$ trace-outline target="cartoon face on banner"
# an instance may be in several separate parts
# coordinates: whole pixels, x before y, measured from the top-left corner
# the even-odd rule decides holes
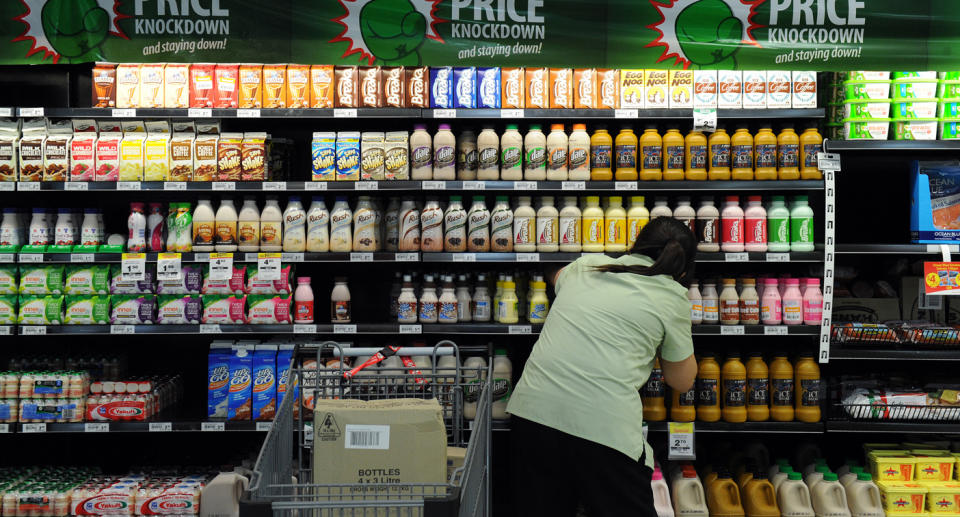
[[[17,18],[26,26],[25,31],[12,41],[31,40],[32,46],[27,56],[44,51],[44,59],[52,57],[55,64],[62,59],[67,62],[84,62],[102,59],[99,47],[111,34],[118,37],[125,37],[116,22],[121,16],[115,11],[121,0],[19,0],[26,9],[25,13]]]
[[[652,5],[659,11],[662,20],[647,27],[661,34],[646,47],[661,46],[665,47],[659,62],[674,58],[675,63],[683,67],[737,69],[735,57],[742,45],[760,46],[752,35],[752,30],[762,27],[751,20],[757,9],[765,0],[650,0]]]
[[[345,28],[343,32],[329,42],[347,41],[349,46],[343,57],[358,53],[372,65],[417,65],[422,62],[418,51],[426,38],[443,42],[434,25],[445,21],[436,17],[435,11],[441,0],[339,0],[346,13],[334,20]]]

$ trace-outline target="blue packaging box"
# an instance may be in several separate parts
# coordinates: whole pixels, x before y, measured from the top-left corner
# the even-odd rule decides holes
[[[476,82],[477,92],[476,98],[478,108],[492,108],[499,109],[501,106],[501,74],[500,67],[485,67],[477,69],[477,78]]]
[[[454,69],[454,85],[455,107],[472,109],[477,107],[476,92],[476,85],[477,76],[475,67],[458,67]]]
[[[431,105],[432,108],[437,108],[448,109],[454,107],[453,88],[453,71],[452,67],[430,67]]]

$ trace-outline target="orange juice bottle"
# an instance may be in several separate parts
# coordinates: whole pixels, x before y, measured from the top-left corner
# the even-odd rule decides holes
[[[769,402],[769,373],[768,368],[762,357],[762,353],[752,351],[746,364],[747,380],[747,416],[749,421],[767,421],[770,415]]]
[[[791,124],[786,124],[777,137],[778,174],[779,180],[794,180],[800,178],[799,137],[795,132]]]
[[[697,381],[698,398],[696,415],[698,420],[706,422],[717,422],[721,416],[719,401],[720,367],[712,353],[704,353],[701,357],[698,368]]]
[[[777,180],[777,138],[772,131],[771,126],[765,124],[759,130],[754,137],[754,174],[756,180]]]
[[[684,160],[685,156],[684,143],[684,139],[676,126],[671,126],[663,137],[663,180],[682,180],[684,177]]]
[[[615,154],[616,166],[615,179],[619,181],[636,181],[638,178],[637,165],[637,151],[638,139],[631,126],[626,126],[620,131],[615,140]]]
[[[731,176],[730,165],[731,155],[730,151],[731,139],[722,126],[718,126],[716,130],[709,138],[708,153],[709,172],[708,176],[710,180],[729,180]]]
[[[737,127],[736,131],[731,137],[731,178],[734,180],[754,180],[753,162],[754,148],[754,137],[749,133],[747,124],[742,124]]]
[[[685,138],[685,151],[686,155],[685,180],[707,180],[707,138],[701,131],[691,131]]]
[[[648,380],[641,390],[641,395],[643,407],[643,419],[646,421],[661,421],[665,420],[667,414],[665,404],[665,389],[663,373],[660,363],[659,358],[656,358]]]
[[[597,126],[593,134],[590,139],[591,155],[591,179],[597,181],[607,181],[612,180],[613,176],[612,169],[613,140],[607,131],[606,126]]]
[[[722,367],[722,381],[723,407],[722,411],[723,421],[737,423],[745,422],[747,417],[746,404],[746,370],[737,353],[729,353]]]
[[[820,369],[814,358],[814,352],[806,351],[801,353],[795,368],[796,372],[795,385],[796,394],[795,399],[796,419],[803,422],[819,422],[821,417],[820,402]]]
[[[640,180],[663,180],[662,166],[663,142],[659,134],[655,125],[648,125],[639,140],[640,144],[641,167],[640,176]]]
[[[770,378],[770,414],[772,420],[782,422],[794,421],[794,369],[785,354],[777,354],[769,366]]]
[[[821,151],[823,139],[816,126],[811,126],[806,128],[799,138],[800,144],[800,175],[801,179],[817,180],[822,179],[822,174],[818,167],[817,153]]]
[[[672,390],[672,401],[670,411],[670,417],[672,421],[679,422],[691,422],[695,420],[696,416],[696,409],[695,405],[698,391],[694,388],[686,392],[681,392],[677,390]]]

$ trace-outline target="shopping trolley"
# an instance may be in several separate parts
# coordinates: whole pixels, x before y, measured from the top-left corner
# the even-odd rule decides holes
[[[343,361],[333,361],[332,367],[322,366],[326,360],[351,357],[361,361],[377,353],[389,355],[396,349],[346,348],[334,341],[298,346],[295,351],[285,394],[255,464],[248,489],[241,498],[241,517],[280,516],[301,517],[488,517],[490,510],[490,463],[492,398],[490,348],[482,347],[488,366],[483,368],[437,368],[438,358],[453,355],[460,366],[460,347],[451,341],[441,341],[433,347],[406,347],[399,349],[398,356],[430,356],[433,365],[429,371],[411,370],[409,366],[398,368],[368,368],[351,375]],[[350,484],[324,485],[312,484],[314,464],[312,402],[313,397],[370,400],[390,398],[436,398],[441,405],[449,446],[467,447],[464,464],[453,473],[446,484]],[[475,404],[474,419],[465,418],[465,408],[471,413]]]

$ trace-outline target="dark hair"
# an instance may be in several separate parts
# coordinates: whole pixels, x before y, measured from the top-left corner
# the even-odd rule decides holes
[[[683,285],[687,285],[693,277],[697,244],[695,236],[686,223],[671,217],[660,217],[650,221],[641,231],[630,253],[644,255],[654,260],[651,266],[612,264],[595,267],[595,271],[615,273],[632,273],[646,276],[667,275]]]

